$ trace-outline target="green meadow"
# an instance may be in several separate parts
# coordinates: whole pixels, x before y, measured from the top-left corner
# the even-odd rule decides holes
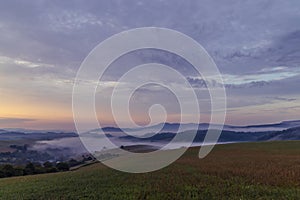
[[[291,199],[300,199],[300,141],[289,141],[287,142],[275,142],[253,143],[218,145],[214,149],[206,158],[200,160],[197,156],[199,148],[192,148],[187,151],[184,156],[170,166],[155,172],[140,174],[130,174],[117,171],[98,163],[83,167],[73,171],[57,173],[27,176],[0,179],[0,199],[86,199],[173,199]]]

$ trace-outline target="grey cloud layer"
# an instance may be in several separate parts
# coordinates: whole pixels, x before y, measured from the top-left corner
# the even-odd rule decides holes
[[[28,2],[11,0],[2,2],[0,8],[0,74],[6,77],[5,87],[22,90],[27,85],[36,84],[36,87],[32,87],[32,93],[36,92],[41,83],[35,80],[40,77],[46,81],[42,84],[46,91],[53,86],[70,90],[66,95],[70,95],[71,91],[70,85],[81,62],[96,45],[111,35],[127,29],[146,26],[154,26],[170,28],[180,31],[190,36],[202,44],[213,58],[224,76],[225,85],[228,90],[229,101],[236,102],[245,102],[245,98],[255,97],[251,104],[259,105],[275,101],[286,101],[286,99],[298,99],[299,94],[298,87],[300,80],[300,1],[296,0],[285,1],[273,0],[254,1],[250,0],[244,1],[233,0],[227,1],[213,1],[209,0],[201,1],[163,1],[159,0],[147,1],[88,1],[47,1],[41,0]],[[117,80],[121,74],[132,66],[149,62],[157,62],[167,64],[177,69],[186,76],[193,85],[202,88],[207,86],[202,79],[196,78],[190,65],[182,59],[168,53],[148,50],[150,51],[133,53],[126,58],[121,58],[112,65],[105,78],[109,80]],[[18,86],[6,79],[13,76],[28,77],[23,79],[24,85]],[[1,63],[1,58],[7,59]],[[59,98],[65,98],[61,94]],[[275,98],[271,100],[270,96]],[[248,103],[239,103],[243,105]]]

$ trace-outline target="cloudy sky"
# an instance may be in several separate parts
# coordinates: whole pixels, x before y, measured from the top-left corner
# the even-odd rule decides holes
[[[214,60],[223,76],[227,95],[228,107],[226,123],[239,125],[268,123],[294,119],[300,119],[300,94],[299,90],[300,76],[300,1],[296,0],[281,1],[277,0],[245,1],[232,0],[228,1],[178,1],[157,0],[147,1],[55,1],[11,1],[1,1],[0,12],[0,127],[13,127],[43,129],[73,129],[72,108],[72,89],[76,73],[85,57],[97,44],[114,34],[134,28],[149,26],[169,28],[179,31],[193,38],[203,46]],[[175,56],[165,52],[146,50],[139,52],[135,52],[117,60],[107,73],[106,82],[99,91],[98,112],[102,124],[109,125],[114,124],[106,104],[99,101],[109,95],[121,72],[129,66],[148,62],[158,62],[167,64],[182,72],[194,87],[202,90],[205,85],[200,77],[194,76],[188,63]],[[178,111],[174,97],[162,88],[150,86],[139,89],[133,99],[132,114],[135,121],[141,124],[149,122],[147,110],[152,103],[175,102],[165,107],[170,114],[169,121],[178,121]]]

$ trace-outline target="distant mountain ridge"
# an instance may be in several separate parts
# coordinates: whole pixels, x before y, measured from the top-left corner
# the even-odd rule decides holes
[[[13,132],[26,133],[30,134],[28,133],[69,133],[73,131],[54,130],[37,130],[33,129],[17,128],[2,128],[1,130],[0,128],[0,132]]]
[[[165,143],[171,141],[177,133],[181,139],[177,142],[185,142],[186,138],[190,137],[190,134],[197,130],[194,140],[194,142],[198,143],[204,140],[209,124],[205,123],[197,125],[198,124],[181,124],[182,128],[182,131],[178,132],[179,123],[165,123],[163,124],[159,124],[149,127],[132,129],[128,128],[122,129],[114,127],[104,127],[102,130],[96,129],[86,133],[87,138],[88,137],[100,139],[106,136],[112,140],[116,141],[119,145],[130,143],[136,144],[141,143]],[[280,123],[260,125],[238,126],[224,125],[224,127],[218,141],[223,143],[232,142],[251,142],[262,141],[285,140],[300,140],[300,120],[295,121],[285,121]],[[67,138],[78,137],[78,134],[71,132],[62,132],[40,131],[31,132],[27,129],[24,133],[19,129],[8,129],[10,130],[0,129],[0,140],[4,141],[21,140],[35,141],[48,140],[46,141]],[[223,128],[219,125],[214,125],[213,128]],[[123,130],[128,131],[129,134],[124,133]],[[196,129],[192,127],[199,127]],[[102,134],[104,131],[105,136]],[[158,128],[159,132],[156,132]]]
[[[218,141],[219,143],[236,142],[249,142],[270,141],[293,140],[300,140],[300,127],[296,127],[281,131],[277,131],[255,132],[241,132],[229,131],[223,130],[220,136]],[[162,132],[164,133],[159,133],[150,137],[146,138],[139,138],[132,136],[127,135],[125,136],[121,136],[120,139],[125,141],[140,142],[169,142],[175,137],[176,133],[170,132]],[[207,132],[206,130],[198,130],[194,139],[195,143],[203,142],[205,136]],[[192,133],[192,131],[186,131],[184,132],[177,133],[181,139],[180,138],[180,142],[185,142],[185,136]]]
[[[102,131],[107,132],[134,132],[143,131],[148,132],[160,130],[159,132],[176,132],[181,125],[182,131],[195,130],[194,127],[198,127],[198,130],[207,130],[210,124],[206,123],[202,123],[198,124],[194,123],[184,123],[182,124],[165,122],[167,123],[160,123],[152,126],[148,126],[135,128],[122,128],[110,126],[101,128]],[[216,124],[217,125],[210,125],[217,130],[219,128],[223,130],[243,132],[255,132],[270,131],[274,131],[285,130],[291,128],[300,127],[300,120],[294,120],[290,121],[284,121],[277,123],[266,124],[250,125],[241,126],[231,125],[224,125],[224,126]],[[25,133],[29,134],[30,133],[73,133],[72,131],[54,130],[34,130],[19,128],[1,128],[0,133],[14,132]],[[101,131],[99,129],[94,129],[88,132],[96,132]]]
[[[193,127],[198,127],[198,130],[207,130],[209,126],[209,124],[207,123],[203,123],[199,124],[191,123],[182,124],[176,123],[162,123],[155,125],[146,127],[138,128],[126,128],[106,127],[102,128],[102,131],[107,132],[135,132],[139,131],[150,132],[154,130],[157,130],[160,126],[161,128],[159,132],[176,132],[181,125],[181,131],[194,130],[196,129]],[[296,127],[300,127],[300,120],[295,120],[291,121],[283,121],[279,123],[268,124],[250,125],[244,126],[224,125],[222,128],[222,125],[212,125],[212,127],[216,129],[220,129],[229,131],[248,132],[253,132],[274,131],[279,131],[287,129]]]
[[[23,139],[36,141],[39,140],[50,140],[62,138],[71,137],[75,137],[79,136],[77,134],[72,132],[66,133],[46,131],[44,132],[35,132],[31,133],[18,131],[14,131],[0,130],[0,141],[20,140],[22,140]]]

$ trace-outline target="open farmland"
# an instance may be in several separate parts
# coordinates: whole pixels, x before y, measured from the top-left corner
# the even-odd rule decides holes
[[[84,167],[74,171],[60,173],[8,178],[0,179],[0,198],[3,199],[300,199],[300,141],[288,141],[283,142],[246,143],[238,144],[218,145],[209,156],[202,160],[198,159],[197,154],[200,148],[192,148],[179,160],[166,168],[155,172],[142,174],[129,174],[113,170],[99,163]]]

